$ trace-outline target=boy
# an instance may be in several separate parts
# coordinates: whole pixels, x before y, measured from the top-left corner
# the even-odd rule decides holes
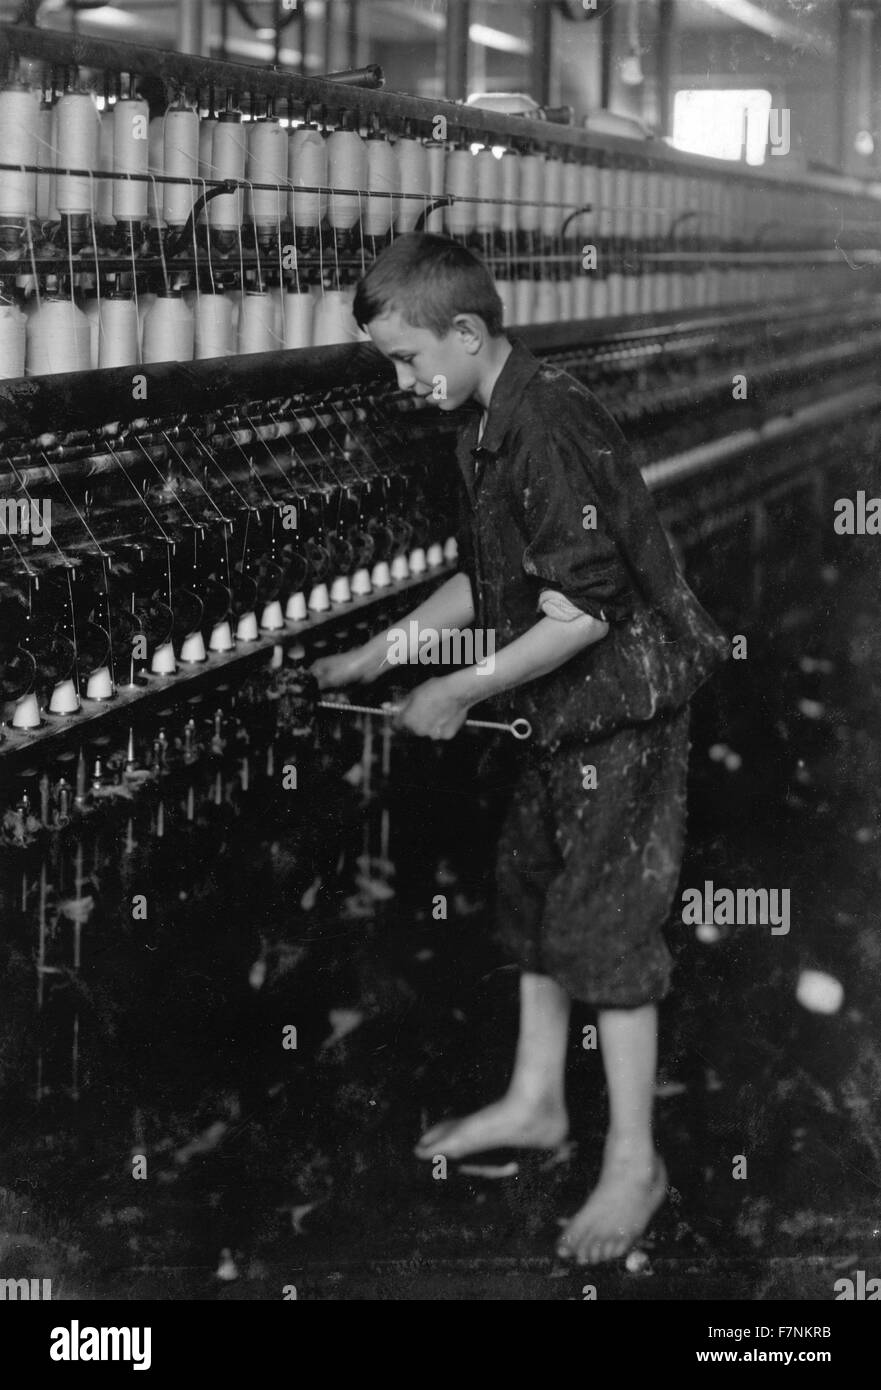
[[[489,271],[472,252],[440,236],[411,233],[385,249],[356,289],[354,316],[396,368],[399,386],[449,411],[475,401],[482,411],[460,431],[457,447],[468,517],[460,532],[460,570],[408,616],[423,629],[478,627],[494,636],[493,669],[469,666],[417,686],[397,714],[398,724],[431,740],[454,738],[473,705],[492,698],[495,717],[528,716],[535,730],[531,743],[520,745],[521,766],[497,854],[499,936],[521,966],[519,1038],[511,1083],[503,1099],[475,1114],[431,1127],[415,1150],[421,1159],[442,1153],[452,1160],[497,1147],[545,1149],[560,1146],[568,1131],[563,1082],[571,998],[596,1006],[611,1118],[598,1185],[563,1233],[557,1253],[590,1265],[623,1255],[643,1232],[665,1194],[666,1172],[651,1135],[657,1040],[657,1003],[667,993],[670,959],[660,932],[676,891],[683,849],[688,741],[688,698],[727,653],[727,641],[684,582],[623,435],[597,399],[569,375],[545,365],[502,332],[502,307]],[[354,651],[321,660],[313,668],[322,688],[373,680],[383,671],[390,646],[386,633]]]

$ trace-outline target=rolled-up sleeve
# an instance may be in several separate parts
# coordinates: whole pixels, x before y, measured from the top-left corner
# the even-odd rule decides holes
[[[610,447],[602,441],[579,442],[573,431],[560,427],[550,431],[540,450],[534,446],[524,452],[521,476],[515,481],[526,540],[522,558],[523,571],[536,580],[536,607],[548,616],[571,619],[573,609],[612,624],[632,616],[635,598],[628,572],[613,536],[613,529],[593,491],[582,453],[585,449]]]

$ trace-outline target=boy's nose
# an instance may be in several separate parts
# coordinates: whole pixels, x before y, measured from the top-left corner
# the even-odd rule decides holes
[[[415,384],[416,380],[415,374],[407,368],[405,364],[395,363],[399,389],[404,390],[411,390]]]

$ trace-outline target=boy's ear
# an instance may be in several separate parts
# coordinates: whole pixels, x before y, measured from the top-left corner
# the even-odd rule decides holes
[[[486,327],[482,319],[477,315],[469,313],[461,313],[454,317],[453,326],[467,352],[473,353],[479,350],[486,341],[487,335]]]

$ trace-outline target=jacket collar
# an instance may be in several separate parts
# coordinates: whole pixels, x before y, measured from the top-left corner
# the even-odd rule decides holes
[[[512,348],[493,387],[489,404],[487,423],[477,453],[494,455],[499,453],[513,415],[520,404],[524,390],[531,379],[540,369],[542,364],[519,339],[511,337]],[[477,425],[475,421],[473,432],[476,441]]]

